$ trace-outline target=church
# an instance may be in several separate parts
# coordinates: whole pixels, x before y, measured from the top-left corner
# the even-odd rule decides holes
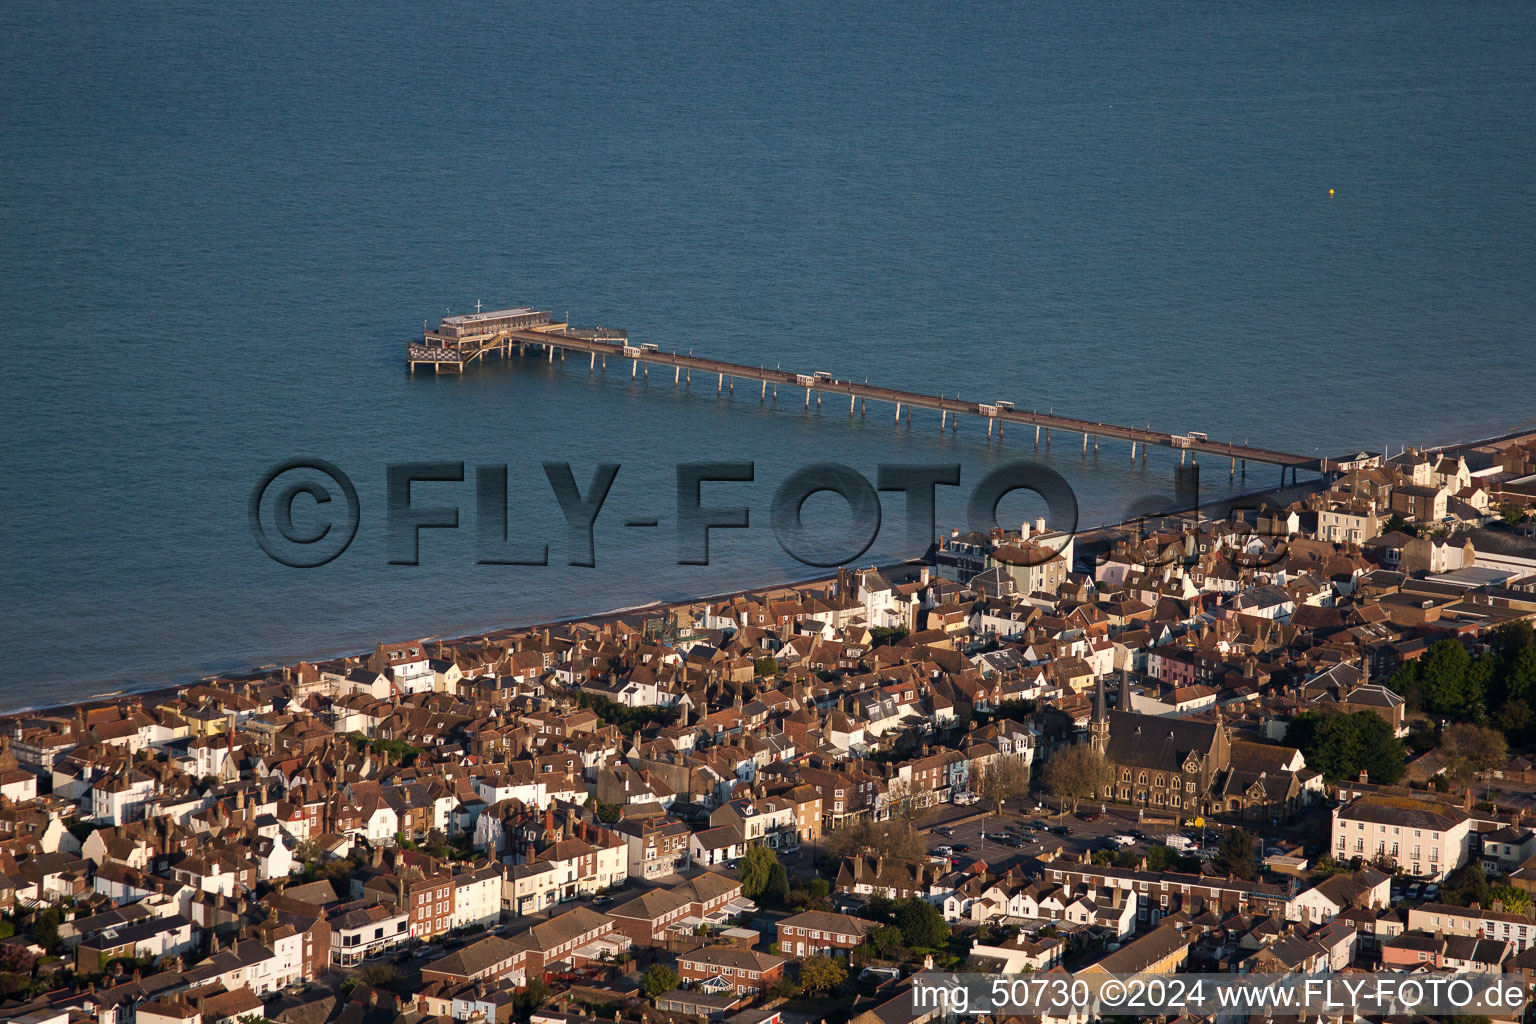
[[[1103,681],[1099,681],[1090,728],[1090,744],[1104,756],[1114,775],[1102,795],[1103,800],[1142,807],[1181,817],[1220,815],[1274,823],[1290,818],[1321,798],[1323,790],[1321,774],[1306,767],[1301,753],[1294,748],[1233,738],[1217,707],[1213,721],[1107,709]],[[1119,708],[1133,707],[1128,678],[1122,673]]]
[[[1213,813],[1213,791],[1231,764],[1232,740],[1218,710],[1215,722],[1142,714],[1125,710],[1107,711],[1105,689],[1101,678],[1096,694],[1094,714],[1090,724],[1090,742],[1112,767],[1113,780],[1102,796],[1107,800],[1166,811],[1182,817]],[[1130,707],[1128,678],[1122,675],[1120,707]]]

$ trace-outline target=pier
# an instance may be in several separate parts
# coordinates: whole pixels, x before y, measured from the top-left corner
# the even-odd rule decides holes
[[[1105,423],[1017,408],[1012,401],[974,402],[841,379],[825,371],[800,372],[746,365],[675,351],[664,351],[654,344],[632,345],[623,329],[577,329],[545,312],[521,308],[444,318],[437,331],[424,331],[422,341],[411,341],[407,357],[410,373],[429,367],[436,373],[459,373],[480,360],[538,353],[552,361],[572,353],[588,355],[588,372],[606,371],[608,358],[629,362],[632,380],[653,366],[674,369],[673,384],[690,383],[693,371],[716,378],[717,394],[732,393],[738,380],[759,384],[760,402],[777,395],[780,386],[803,391],[804,408],[821,407],[823,396],[847,397],[850,417],[869,400],[892,406],[897,424],[915,408],[940,413],[940,429],[956,430],[961,416],[984,419],[989,438],[995,430],[1000,441],[1007,427],[1026,428],[1036,447],[1079,443],[1085,457],[1090,449],[1098,456],[1103,440],[1127,443],[1128,458],[1145,460],[1148,445],[1178,450],[1182,461],[1203,455],[1227,462],[1233,477],[1250,462],[1280,466],[1283,485],[1287,469],[1294,483],[1296,469],[1321,470],[1318,458],[1209,438],[1205,433],[1176,434],[1145,428]]]

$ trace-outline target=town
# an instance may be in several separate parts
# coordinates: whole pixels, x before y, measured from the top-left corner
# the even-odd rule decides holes
[[[944,1010],[913,1001],[913,978],[926,971],[1101,974],[1536,973],[1536,441],[1527,437],[1445,451],[1344,456],[1302,498],[1220,516],[1193,510],[1074,538],[1036,520],[986,535],[947,529],[921,562],[846,568],[813,583],[452,641],[394,640],[357,655],[7,717],[0,731],[0,1018],[38,1024],[525,1022],[926,1024]],[[1078,1024],[1086,1008],[1046,1021]]]

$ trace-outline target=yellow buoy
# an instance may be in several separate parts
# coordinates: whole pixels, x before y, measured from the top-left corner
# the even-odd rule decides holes
[[[1334,189],[1330,188],[1329,191],[1329,196],[1333,196],[1335,193]]]

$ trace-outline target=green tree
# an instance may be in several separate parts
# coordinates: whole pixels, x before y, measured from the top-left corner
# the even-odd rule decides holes
[[[678,988],[681,983],[679,975],[673,970],[665,965],[657,963],[647,968],[642,977],[641,986],[647,998],[654,1000],[661,994]]]
[[[1418,662],[1417,684],[1421,705],[1429,713],[1461,717],[1469,710],[1471,699],[1467,691],[1467,677],[1471,661],[1466,649],[1458,640],[1442,639],[1430,645]]]
[[[1257,873],[1256,859],[1257,855],[1255,840],[1252,834],[1240,828],[1233,828],[1224,837],[1216,854],[1212,859],[1212,867],[1218,875],[1232,875],[1239,879],[1250,880],[1254,879]]]
[[[541,976],[535,975],[528,982],[525,988],[514,1000],[514,1006],[521,1012],[523,1020],[527,1018],[530,1012],[543,1004],[553,992]]]
[[[51,907],[37,912],[33,919],[32,931],[39,945],[51,953],[56,953],[60,947],[59,926],[62,920],[62,914],[60,910]]]
[[[1491,890],[1484,872],[1480,865],[1475,862],[1470,862],[1449,875],[1442,886],[1439,895],[1440,902],[1457,906],[1467,906],[1474,902],[1486,907],[1491,903]]]
[[[1403,745],[1386,721],[1372,712],[1359,712],[1347,715],[1332,711],[1308,711],[1293,720],[1286,732],[1285,743],[1301,750],[1308,766],[1322,772],[1328,781],[1354,779],[1363,768],[1372,783],[1393,785],[1402,774],[1404,753]]]
[[[800,984],[807,992],[818,993],[829,992],[843,983],[847,975],[847,967],[846,962],[838,958],[819,956],[808,956],[802,962],[800,968]]]
[[[365,967],[358,976],[362,983],[377,988],[387,987],[400,979],[399,973],[392,966],[385,964],[377,964]]]
[[[788,897],[789,890],[787,873],[774,851],[765,846],[756,846],[748,850],[741,863],[741,879],[743,895],[750,899],[761,899],[780,906]]]
[[[950,929],[941,912],[932,904],[918,897],[910,897],[896,902],[895,907],[896,924],[900,929],[907,945],[911,947],[933,948],[943,945],[950,936]]]
[[[1393,513],[1381,526],[1381,532],[1385,534],[1399,532],[1410,537],[1417,537],[1419,532],[1416,526],[1397,513]]]
[[[1527,515],[1525,509],[1511,503],[1500,504],[1499,513],[1505,523],[1512,527],[1524,521]]]
[[[754,660],[754,672],[756,676],[763,677],[774,676],[778,674],[779,669],[779,665],[776,659],[771,656],[764,656]]]
[[[883,957],[890,957],[900,952],[904,945],[904,935],[900,928],[892,925],[882,925],[869,935],[867,942],[871,950],[877,955]]]
[[[1531,893],[1507,883],[1501,883],[1491,887],[1490,897],[1501,902],[1505,913],[1525,915],[1531,905]]]

